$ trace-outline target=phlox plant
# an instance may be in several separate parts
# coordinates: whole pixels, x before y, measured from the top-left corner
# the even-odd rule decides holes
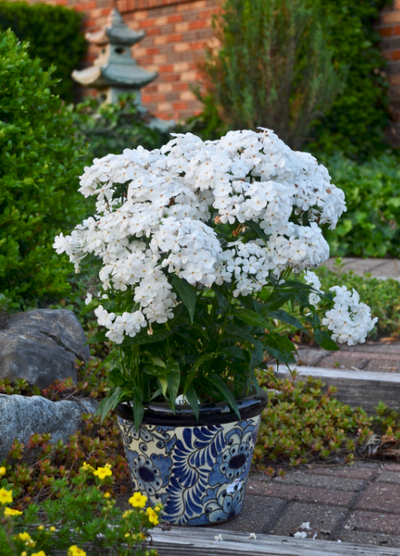
[[[129,500],[132,508],[125,511],[117,507],[109,492],[104,490],[108,481],[108,485],[112,484],[112,475],[111,466],[106,466],[95,469],[86,463],[68,485],[66,478],[55,480],[50,487],[56,496],[40,504],[33,503],[22,511],[14,508],[12,485],[7,479],[5,466],[0,468],[0,510],[0,544],[2,556],[50,556],[54,555],[77,556],[108,555],[131,556],[133,552],[139,556],[157,556],[156,550],[146,550],[146,540],[149,535],[148,531],[158,524],[162,507],[146,508],[147,498],[136,492]],[[95,477],[96,485],[88,485],[88,477]]]
[[[180,404],[189,403],[195,415],[199,415],[199,403],[225,401],[239,417],[236,401],[258,388],[254,370],[264,366],[265,352],[282,363],[294,362],[295,347],[288,337],[292,330],[313,328],[316,342],[326,349],[337,349],[334,339],[352,344],[363,340],[374,324],[368,307],[359,300],[357,293],[339,287],[328,293],[321,292],[317,277],[307,269],[318,266],[329,257],[329,248],[319,226],[326,224],[333,229],[345,208],[344,193],[332,184],[327,170],[309,154],[293,151],[270,130],[230,132],[219,140],[205,142],[191,134],[177,135],[159,150],[147,151],[141,147],[95,160],[81,177],[80,192],[85,196],[96,195],[96,214],[77,226],[70,236],[57,235],[53,246],[59,254],[66,251],[78,272],[81,260],[89,253],[101,260],[98,296],[88,300],[87,310],[94,309],[99,323],[104,329],[93,341],[109,338],[119,349],[115,367],[109,374],[113,386],[101,407],[102,416],[123,400],[131,403],[136,427],[140,426],[147,402],[166,400],[174,412],[177,398]],[[301,283],[295,276],[307,270],[307,284]],[[323,316],[321,305],[329,311]]]

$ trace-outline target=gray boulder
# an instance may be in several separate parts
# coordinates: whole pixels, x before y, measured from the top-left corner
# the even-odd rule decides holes
[[[81,429],[82,423],[81,417],[82,413],[93,413],[97,408],[99,403],[95,400],[84,400],[76,401],[64,400],[53,402],[40,396],[29,397],[18,395],[10,395],[0,394],[0,461],[7,457],[15,439],[26,445],[30,436],[35,433],[42,434],[51,434],[53,443],[61,439],[66,443],[69,436]]]
[[[0,330],[0,378],[8,378],[13,381],[17,379],[24,378],[31,384],[43,389],[48,387],[54,380],[72,377],[74,381],[78,380],[75,365],[75,360],[88,361],[90,354],[89,347],[84,345],[86,341],[84,332],[77,318],[72,311],[62,310],[39,309],[10,315]]]

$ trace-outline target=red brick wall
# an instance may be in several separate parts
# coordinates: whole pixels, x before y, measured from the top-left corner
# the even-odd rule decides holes
[[[127,24],[135,29],[143,29],[146,33],[146,38],[133,48],[133,54],[139,64],[148,69],[159,71],[159,78],[142,90],[142,98],[144,106],[156,115],[162,118],[184,119],[199,111],[200,105],[190,89],[198,84],[197,62],[202,59],[205,44],[212,40],[211,19],[221,0],[117,0],[118,6]],[[376,26],[382,36],[382,46],[385,56],[388,61],[387,74],[389,80],[395,133],[400,137],[400,0],[394,0],[393,4],[383,10]],[[84,24],[84,31],[96,31],[104,24],[111,7],[111,0],[30,0],[31,3],[42,1],[52,4],[61,4],[85,13]],[[91,45],[87,62],[92,62],[97,55],[98,49]]]
[[[390,85],[389,93],[391,101],[391,112],[392,124],[389,131],[391,140],[400,141],[400,0],[395,0],[392,5],[388,6],[382,10],[378,21],[376,27],[382,38],[381,44],[384,56],[388,63],[385,72]]]

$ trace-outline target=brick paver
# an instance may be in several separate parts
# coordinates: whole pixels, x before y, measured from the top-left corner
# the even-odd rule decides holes
[[[379,483],[375,483],[369,485],[356,504],[357,509],[373,510],[397,514],[400,514],[400,485]]]
[[[312,538],[316,533],[319,538],[327,540],[334,538],[335,534],[346,517],[346,510],[340,508],[323,505],[301,503],[297,502],[291,502],[285,509],[283,513],[274,526],[267,532],[277,535],[293,535],[299,531],[303,531],[307,532],[307,537]],[[303,523],[309,523],[310,529],[300,528]]]
[[[347,492],[343,490],[336,490],[291,484],[282,484],[275,482],[267,483],[251,479],[248,483],[247,489],[251,494],[259,496],[268,496],[309,503],[317,503],[321,504],[346,507],[351,506],[357,495],[353,492]]]
[[[352,512],[344,524],[343,529],[346,530],[354,530],[399,535],[400,533],[400,520],[398,515],[389,514],[380,512],[364,511],[356,511]]]

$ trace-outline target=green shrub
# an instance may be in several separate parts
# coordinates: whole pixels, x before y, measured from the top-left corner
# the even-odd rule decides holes
[[[48,297],[59,298],[68,288],[65,279],[72,267],[54,253],[52,245],[55,234],[71,229],[83,216],[82,197],[77,193],[78,177],[82,172],[80,145],[75,137],[70,113],[63,107],[62,101],[49,90],[54,82],[49,72],[42,70],[39,59],[33,60],[29,58],[27,45],[18,43],[12,31],[0,32],[0,80],[2,84],[0,91],[0,212],[2,216],[0,223],[0,291],[3,295],[2,304],[7,304],[7,299],[19,302]]]
[[[29,53],[32,58],[37,56],[41,58],[43,67],[45,71],[55,64],[54,78],[61,81],[52,83],[52,91],[68,102],[73,102],[73,82],[70,75],[84,56],[87,48],[84,36],[81,31],[82,15],[70,9],[60,6],[53,6],[42,4],[29,5],[25,2],[15,2],[1,1],[0,6],[0,30],[11,28],[21,41],[29,41]]]
[[[327,40],[333,52],[333,57],[338,67],[348,67],[346,87],[336,98],[330,111],[318,122],[313,134],[315,140],[314,149],[330,152],[338,148],[347,154],[360,159],[382,152],[385,148],[384,131],[389,122],[389,110],[388,85],[384,72],[386,64],[380,48],[381,35],[373,28],[380,11],[386,4],[392,4],[391,0],[319,0],[323,15],[322,26],[326,20],[331,22]]]
[[[341,218],[337,227],[334,231],[326,230],[325,235],[330,245],[332,255],[337,256],[381,257],[389,255],[399,257],[400,253],[400,169],[398,156],[390,155],[385,155],[359,165],[342,154],[338,154],[321,161],[327,166],[332,178],[332,182],[344,191],[347,205],[347,211]]]
[[[203,113],[188,121],[189,129],[207,139],[213,139],[228,129],[261,126],[270,127],[287,142],[287,128],[295,139],[288,142],[298,148],[302,133],[310,131],[306,138],[312,151],[332,153],[339,148],[355,159],[363,159],[374,154],[381,154],[387,147],[384,137],[384,129],[389,124],[388,99],[388,86],[384,72],[386,62],[379,47],[380,35],[373,27],[380,11],[390,0],[286,0],[282,3],[275,0],[225,0],[225,12],[216,19],[216,33],[221,45],[220,51],[210,50],[204,69],[205,92],[198,95],[203,104]],[[335,97],[337,82],[332,74],[332,61],[337,72],[345,84]],[[303,127],[305,118],[308,126]]]
[[[335,69],[332,59],[332,53],[326,42],[321,24],[322,16],[318,4],[297,0],[225,0],[222,13],[214,18],[214,27],[221,46],[217,52],[210,48],[205,61],[204,73],[207,96],[212,98],[225,125],[231,129],[255,128],[261,125],[272,129],[293,148],[300,149],[312,123],[318,115],[325,113],[331,106],[335,97],[343,87],[341,80],[343,73]]]

